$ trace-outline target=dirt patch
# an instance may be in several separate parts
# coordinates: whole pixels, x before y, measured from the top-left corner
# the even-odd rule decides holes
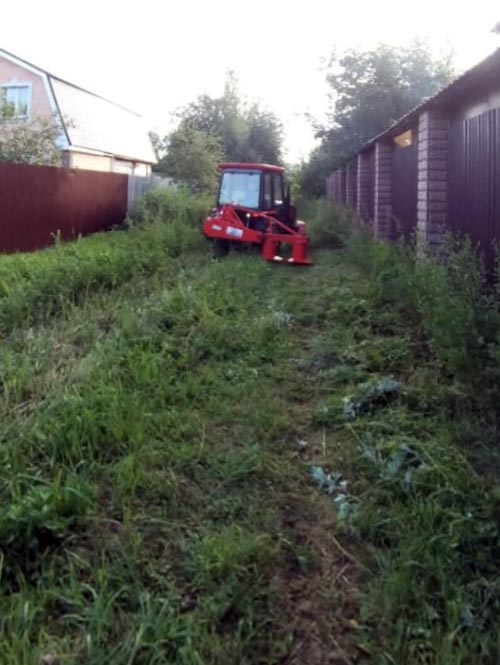
[[[282,525],[284,535],[293,542],[297,551],[290,555],[288,569],[280,571],[274,581],[279,587],[281,622],[286,633],[292,636],[292,643],[289,653],[281,662],[285,665],[344,665],[358,662],[358,655],[353,638],[359,607],[359,599],[356,591],[362,569],[355,556],[339,542],[336,536],[335,514],[330,501],[312,492],[309,496],[290,494],[282,506]],[[300,562],[300,552],[304,552],[307,562]]]

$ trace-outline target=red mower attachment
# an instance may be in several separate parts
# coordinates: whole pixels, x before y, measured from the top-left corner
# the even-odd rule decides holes
[[[217,205],[203,223],[203,234],[213,242],[215,255],[220,257],[226,255],[231,247],[244,244],[252,244],[261,246],[263,260],[298,265],[311,265],[312,261],[308,257],[308,241],[306,223],[296,219],[296,208],[291,204],[289,187],[285,195],[283,178],[284,168],[263,164],[230,163],[220,165],[221,175]],[[291,247],[288,258],[281,257],[280,252],[283,245]]]

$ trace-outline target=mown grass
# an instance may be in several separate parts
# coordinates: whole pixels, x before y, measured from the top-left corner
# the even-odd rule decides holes
[[[301,351],[286,304],[290,275],[251,256],[233,257],[225,263],[213,263],[208,246],[200,239],[196,205],[191,219],[151,219],[128,230],[99,235],[32,255],[2,257],[0,376],[0,440],[2,516],[0,520],[2,615],[0,626],[1,663],[149,663],[245,663],[278,662],[292,649],[297,618],[290,601],[298,586],[318,576],[306,533],[291,524],[314,511],[317,523],[331,524],[330,510],[309,487],[307,475],[292,462],[308,418],[293,415],[289,400],[300,401],[301,375],[287,360]],[[299,289],[308,289],[304,274],[298,275]],[[312,604],[324,602],[322,590]]]
[[[158,193],[146,205],[144,223],[34,254],[0,259],[0,495],[3,503],[0,518],[0,662],[8,664],[222,664],[364,662],[389,664],[498,662],[498,640],[494,619],[497,605],[498,491],[494,474],[496,322],[494,300],[482,292],[472,258],[455,251],[453,260],[471,270],[459,289],[449,270],[430,262],[416,272],[411,255],[372,245],[320,202],[310,209],[315,246],[337,247],[316,252],[315,268],[290,270],[240,253],[215,263],[199,233],[199,218],[206,203]],[[357,405],[377,382],[390,376],[402,385],[396,396],[378,398],[347,420],[345,398]],[[342,473],[349,486],[329,496],[318,491],[310,477],[311,464]],[[482,381],[468,357],[489,358],[484,395],[476,393]],[[466,328],[459,313],[467,302]],[[423,299],[421,284],[434,285]],[[477,343],[471,321],[484,340]]]

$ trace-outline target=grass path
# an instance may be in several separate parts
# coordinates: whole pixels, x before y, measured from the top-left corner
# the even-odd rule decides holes
[[[458,488],[429,462],[431,454],[449,457],[460,491],[473,482],[434,405],[440,394],[432,363],[425,363],[420,340],[390,305],[375,305],[371,280],[352,266],[343,251],[318,253],[314,268],[301,270],[266,264],[253,255],[232,255],[221,263],[212,262],[195,229],[184,238],[184,252],[175,252],[176,230],[152,225],[148,230],[89,239],[93,281],[84,288],[74,273],[81,255],[77,245],[28,259],[7,258],[0,269],[5,277],[21,261],[19,278],[0,288],[3,336],[0,343],[0,495],[4,508],[0,517],[1,574],[0,663],[7,665],[210,665],[399,663],[467,663],[452,631],[464,610],[442,567],[454,562],[436,534],[443,519],[441,500],[459,524],[464,523]],[[374,411],[346,422],[343,399],[364,383],[390,376],[411,387],[401,399],[374,402]],[[426,461],[417,488],[403,461],[404,479],[386,474],[404,450],[417,450]],[[333,479],[332,497],[320,491],[311,478],[311,466],[342,472],[349,484],[345,493]],[[410,542],[403,528],[422,530],[421,543]],[[429,571],[414,579],[407,571],[422,561]],[[364,466],[356,452],[361,446],[371,455],[372,467]],[[442,585],[456,604],[441,610]],[[43,272],[29,270],[38,260],[46,262]],[[395,498],[407,512],[395,513]]]
[[[205,251],[168,261],[153,274],[141,275],[122,285],[89,290],[85,298],[65,303],[56,317],[11,325],[2,343],[1,450],[3,473],[1,491],[8,508],[2,522],[4,610],[0,626],[0,648],[5,664],[34,664],[51,655],[63,663],[304,663],[345,662],[339,642],[351,616],[354,571],[352,562],[335,539],[334,510],[309,481],[308,465],[331,445],[323,432],[311,428],[311,415],[322,389],[315,373],[303,368],[314,353],[315,336],[321,324],[320,302],[331,283],[332,261],[327,255],[313,271],[289,270],[266,265],[253,256],[234,257],[218,265],[210,262]]]

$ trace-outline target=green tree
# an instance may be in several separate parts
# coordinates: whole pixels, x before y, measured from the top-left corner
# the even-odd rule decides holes
[[[396,47],[382,44],[373,49],[365,50],[355,47],[340,53],[336,51],[332,53],[326,72],[326,78],[330,88],[330,105],[328,111],[328,121],[326,126],[316,127],[321,143],[313,152],[308,163],[302,167],[304,190],[305,194],[314,195],[324,191],[324,181],[328,174],[343,163],[370,139],[386,129],[411,109],[449,83],[453,74],[450,55],[434,57],[426,44],[420,41],[416,41],[406,47]]]
[[[217,139],[204,132],[184,126],[180,126],[168,136],[161,149],[164,153],[158,164],[158,170],[180,183],[185,184],[193,191],[199,193],[213,193],[216,189],[218,178],[218,165],[223,158],[221,147]]]
[[[52,117],[36,116],[30,119],[15,119],[15,108],[6,101],[5,92],[0,90],[0,162],[49,165],[56,166],[61,165],[61,152],[58,146],[60,131],[56,119]]]
[[[158,134],[154,131],[149,131],[149,136],[153,149],[158,160],[162,157],[164,150],[163,141]]]
[[[302,194],[308,197],[316,198],[324,195],[326,178],[338,165],[336,155],[327,139],[323,139],[311,152],[307,161],[300,164],[299,169],[298,178],[299,189]]]
[[[241,161],[257,162],[261,162],[273,164],[278,164],[282,163],[282,153],[283,129],[281,124],[273,113],[260,107],[259,105],[255,103],[248,108],[245,115],[246,129],[246,135],[241,139],[239,147],[240,156]]]
[[[226,159],[230,161],[264,161],[278,164],[282,162],[282,151],[283,129],[282,124],[272,112],[262,108],[255,102],[249,104],[241,97],[237,79],[233,72],[228,72],[223,95],[219,98],[202,95],[188,105],[177,112],[179,126],[203,132],[219,141]]]
[[[61,166],[61,152],[57,144],[60,131],[54,119],[40,116],[36,116],[29,120],[19,121],[11,119],[3,119],[0,123],[0,162],[47,165],[54,166]]]

